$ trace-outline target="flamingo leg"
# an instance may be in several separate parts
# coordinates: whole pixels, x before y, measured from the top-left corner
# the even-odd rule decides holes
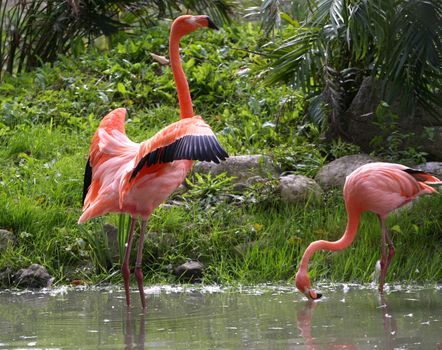
[[[395,249],[392,241],[390,237],[389,238],[389,233],[387,229],[384,224],[384,226],[385,234],[388,247],[389,248],[387,260],[387,268],[388,268],[395,253]]]
[[[133,235],[135,228],[136,223],[136,219],[132,217],[131,218],[129,236],[126,245],[125,255],[121,269],[123,277],[126,297],[126,300],[127,306],[130,306],[130,289],[129,291],[130,278],[129,261],[132,243],[133,239]]]
[[[393,243],[389,236],[389,234],[385,224],[385,218],[379,216],[381,227],[382,232],[381,239],[381,262],[380,260],[381,270],[379,280],[379,292],[383,294],[383,289],[386,275],[388,268],[395,253],[395,251]],[[387,250],[387,245],[388,247],[388,253]]]
[[[143,283],[142,260],[142,256],[144,244],[144,237],[147,220],[142,220],[139,240],[139,244],[137,254],[135,270],[135,276],[137,280],[143,310],[147,307],[146,306]]]

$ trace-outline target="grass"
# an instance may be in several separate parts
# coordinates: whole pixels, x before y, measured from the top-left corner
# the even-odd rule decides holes
[[[168,31],[161,27],[127,38],[121,38],[113,51],[103,53],[92,50],[75,59],[63,57],[53,66],[45,66],[33,73],[7,78],[0,90],[0,227],[13,231],[17,241],[0,254],[0,272],[8,267],[14,270],[36,263],[44,265],[60,285],[78,279],[91,283],[120,281],[119,264],[109,251],[109,241],[103,230],[105,222],[122,228],[128,224],[119,215],[109,215],[80,226],[76,223],[80,214],[84,167],[90,140],[102,115],[116,106],[128,106],[127,134],[136,141],[144,140],[178,117],[175,93],[170,70],[164,67],[161,73],[155,62],[149,61],[149,52],[165,54],[164,40]],[[253,283],[292,280],[303,251],[311,241],[319,239],[335,240],[342,235],[347,220],[340,191],[326,193],[323,202],[300,207],[286,205],[278,199],[275,183],[271,181],[237,194],[227,176],[215,177],[193,176],[188,193],[174,196],[182,205],[167,205],[156,209],[149,223],[144,252],[144,268],[146,280],[151,283],[176,282],[172,269],[189,259],[197,259],[205,265],[204,283]],[[231,154],[264,153],[272,156],[283,168],[312,177],[327,159],[355,151],[355,147],[343,143],[328,145],[321,141],[318,127],[303,120],[302,98],[285,86],[265,87],[255,76],[237,76],[238,69],[251,66],[261,58],[241,50],[255,44],[256,30],[249,24],[240,29],[229,28],[223,33],[200,33],[187,40],[182,53],[197,112],[201,112],[219,136],[221,142]],[[442,282],[441,194],[418,200],[411,210],[402,210],[388,221],[397,250],[386,281]],[[375,215],[364,214],[359,233],[353,245],[343,252],[317,252],[311,261],[310,272],[313,280],[324,279],[336,281],[370,281],[380,252],[380,229]]]
[[[188,207],[172,207],[159,209],[151,220],[147,240],[144,268],[147,272],[147,278],[151,283],[172,282],[168,265],[176,266],[188,259],[196,259],[203,262],[206,267],[205,283],[254,283],[292,280],[303,252],[309,242],[319,239],[336,240],[342,235],[346,224],[346,214],[339,193],[321,207],[296,207],[274,202],[272,206],[248,205],[233,208],[223,203],[202,211],[197,202]],[[397,250],[387,277],[387,281],[400,281],[441,282],[440,252],[442,248],[440,214],[434,212],[442,201],[442,195],[438,194],[428,198],[423,198],[411,208],[392,215],[388,222]],[[313,280],[349,281],[368,282],[372,280],[376,262],[380,255],[380,229],[377,217],[367,212],[363,217],[358,235],[352,246],[341,252],[317,252],[312,259],[309,270]]]

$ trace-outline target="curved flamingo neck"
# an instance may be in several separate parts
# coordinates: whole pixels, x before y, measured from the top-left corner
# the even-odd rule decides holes
[[[187,80],[180,61],[179,44],[183,34],[178,31],[176,27],[172,26],[169,43],[169,54],[171,66],[174,78],[176,85],[180,109],[180,113],[181,119],[185,118],[189,118],[194,116],[191,97]]]
[[[335,251],[344,249],[351,245],[356,235],[358,227],[360,220],[360,212],[351,212],[347,211],[348,219],[346,229],[343,235],[339,240],[335,241],[329,241],[321,240],[315,241],[310,244],[305,251],[300,264],[299,270],[307,271],[309,261],[314,252],[318,250],[322,250]]]

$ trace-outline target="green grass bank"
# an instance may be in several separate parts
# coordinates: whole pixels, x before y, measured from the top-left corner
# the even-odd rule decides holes
[[[92,48],[75,58],[60,57],[55,65],[43,67],[32,73],[7,78],[0,88],[0,228],[12,231],[16,241],[0,254],[0,272],[8,268],[15,270],[36,263],[43,264],[55,278],[55,284],[65,284],[78,279],[87,283],[118,282],[120,278],[118,261],[109,254],[103,228],[105,222],[119,226],[120,216],[109,215],[79,227],[76,223],[80,214],[84,167],[91,138],[101,118],[114,107],[128,108],[127,133],[135,142],[145,140],[163,127],[179,118],[175,88],[170,69],[159,65],[149,54],[167,55],[168,26],[164,25],[139,33],[112,38],[112,49],[104,51]],[[197,183],[188,193],[174,195],[181,205],[164,206],[156,210],[150,221],[144,256],[145,279],[150,283],[176,282],[171,269],[189,259],[197,259],[205,265],[204,283],[249,283],[291,281],[296,271],[297,263],[309,242],[318,239],[334,240],[342,235],[347,220],[340,191],[327,193],[322,203],[303,207],[289,206],[279,201],[273,181],[238,194],[221,177]],[[189,81],[196,113],[203,115],[230,154],[268,154],[284,169],[312,177],[324,163],[337,157],[359,151],[357,147],[343,143],[326,144],[321,138],[320,127],[304,118],[304,96],[284,85],[266,86],[257,72],[266,59],[249,51],[257,45],[257,32],[251,23],[240,27],[233,26],[216,33],[207,31],[195,33],[183,41],[182,59]],[[442,196],[437,194],[422,199],[391,217],[388,222],[397,249],[386,281],[442,282]],[[364,214],[357,239],[351,247],[340,253],[316,253],[310,265],[311,278],[325,280],[370,282],[380,251],[380,229],[375,215]],[[227,202],[221,199],[226,193],[241,197],[240,202]]]

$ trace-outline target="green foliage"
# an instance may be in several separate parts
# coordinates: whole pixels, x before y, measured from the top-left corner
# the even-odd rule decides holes
[[[186,183],[189,188],[189,190],[182,196],[190,201],[198,201],[204,209],[210,206],[215,205],[218,201],[223,200],[222,196],[227,194],[233,190],[232,181],[233,177],[229,177],[226,173],[222,173],[214,177],[211,173],[205,174],[193,173],[193,180],[186,178]]]
[[[361,153],[360,149],[357,145],[351,144],[341,140],[342,139],[338,139],[332,141],[329,152],[332,158],[335,159],[345,156],[355,154]]]
[[[270,83],[285,81],[304,91],[310,99],[310,113],[316,122],[326,122],[326,128],[338,135],[345,135],[345,126],[342,119],[343,112],[347,109],[360,85],[363,77],[370,76],[376,77],[383,85],[383,98],[390,104],[398,98],[404,110],[411,111],[420,106],[439,117],[436,113],[436,106],[440,106],[441,64],[442,43],[441,38],[442,11],[438,0],[422,1],[415,0],[399,1],[353,1],[317,0],[308,2],[308,14],[299,25],[297,21],[287,19],[287,25],[283,31],[284,41],[266,47],[266,52],[271,56],[268,79]],[[268,27],[268,21],[274,21],[272,14],[263,13],[263,23]],[[264,3],[278,3],[278,1],[267,1]]]
[[[183,9],[211,15],[219,23],[228,22],[232,5],[226,0],[181,1],[173,0],[167,0],[148,2],[137,0],[95,0],[51,1],[37,0],[26,1],[1,0],[0,5],[0,82],[4,77],[4,73],[14,74],[29,71],[46,63],[56,62],[59,54],[73,53],[78,55],[97,38],[106,41],[111,35],[138,23],[144,26],[152,25],[167,15],[173,18],[179,15]]]
[[[275,29],[280,29],[283,20],[295,26],[299,26],[298,19],[304,19],[306,15],[308,1],[304,0],[292,1],[270,0],[263,0],[260,7],[254,6],[246,9],[246,18],[253,18],[261,21],[261,26],[266,37]]]
[[[104,230],[102,222],[95,222],[92,229],[84,228],[84,226],[80,226],[81,233],[84,240],[87,245],[88,250],[91,261],[96,270],[95,273],[98,274],[102,273],[103,274],[108,272],[112,270],[114,264],[113,259],[110,253],[108,236]]]

